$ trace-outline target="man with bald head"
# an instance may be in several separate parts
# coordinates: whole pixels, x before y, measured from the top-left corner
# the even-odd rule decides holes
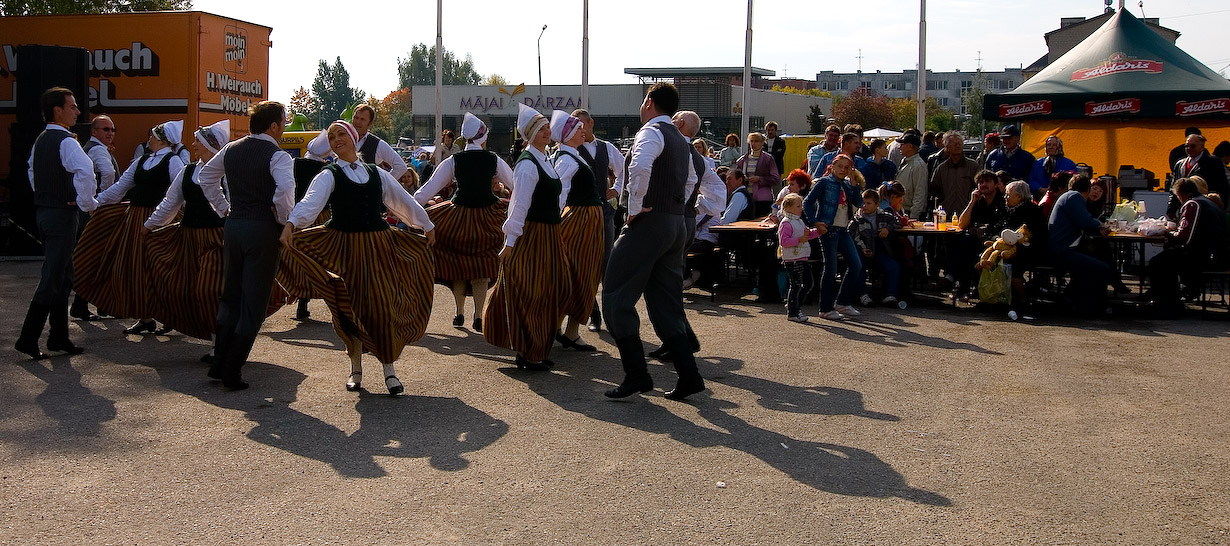
[[[606,271],[606,262],[610,255],[615,238],[614,220],[617,213],[612,201],[618,199],[619,193],[611,187],[613,182],[623,177],[625,164],[625,160],[619,149],[609,142],[596,138],[594,131],[594,120],[586,109],[577,109],[572,112],[573,116],[581,120],[586,141],[578,149],[579,154],[595,174],[594,178],[597,194],[604,197],[602,206],[604,225],[604,255],[601,270]],[[588,327],[590,331],[601,331],[602,317],[598,302],[595,302]]]
[[[1197,176],[1201,177],[1207,184],[1209,193],[1217,193],[1223,196],[1230,195],[1230,185],[1227,181],[1225,168],[1221,161],[1206,152],[1206,137],[1199,134],[1191,134],[1187,138],[1184,148],[1187,156],[1173,164],[1173,176],[1175,180]]]

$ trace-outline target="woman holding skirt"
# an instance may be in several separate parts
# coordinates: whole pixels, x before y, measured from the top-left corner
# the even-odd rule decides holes
[[[459,328],[464,325],[464,305],[468,282],[473,295],[474,307],[472,328],[481,333],[483,309],[491,279],[496,277],[499,267],[499,253],[503,246],[502,225],[507,216],[508,206],[494,194],[493,185],[497,181],[509,187],[513,187],[513,171],[504,161],[484,147],[488,135],[486,126],[470,112],[465,112],[462,134],[467,143],[463,151],[452,154],[437,166],[429,180],[414,195],[415,201],[424,206],[455,179],[457,186],[451,200],[430,207],[427,212],[436,229],[437,239],[433,248],[436,260],[436,276],[451,287],[455,300],[456,309],[453,326]]]
[[[592,170],[580,157],[577,148],[586,139],[581,120],[562,111],[553,111],[550,126],[553,140],[560,143],[554,166],[561,180],[561,207],[563,211],[560,227],[561,238],[568,265],[567,281],[571,287],[571,293],[560,311],[567,319],[565,332],[555,338],[563,347],[585,352],[596,351],[595,347],[580,339],[580,325],[590,317],[595,301],[594,295],[601,280],[604,249],[603,213]]]
[[[527,145],[514,166],[514,184],[507,221],[503,225],[505,244],[499,255],[501,265],[496,285],[484,314],[484,337],[490,344],[517,352],[515,363],[519,368],[541,371],[549,370],[553,363],[547,358],[558,328],[562,305],[569,297],[571,288],[567,281],[568,269],[559,232],[561,183],[545,152],[551,138],[548,120],[534,109],[519,104],[518,128]]]
[[[404,391],[393,367],[405,346],[422,338],[429,318],[433,294],[434,263],[429,245],[434,242],[434,226],[424,210],[391,175],[373,165],[362,163],[356,154],[357,131],[347,122],[338,120],[327,129],[330,146],[339,159],[315,176],[303,199],[295,206],[283,231],[283,263],[278,275],[291,293],[301,297],[324,299],[332,312],[334,329],[345,344],[352,368],[345,388],[353,392],[362,386],[362,352],[373,353],[382,364],[385,385],[392,396]],[[301,281],[308,278],[320,278],[323,274],[340,279],[345,291],[326,291]],[[426,237],[390,227],[383,216],[385,208],[407,224],[424,230]],[[331,218],[323,225],[293,233],[295,227],[311,225],[327,204],[332,210]]]
[[[144,223],[163,199],[171,184],[172,176],[184,169],[184,163],[172,150],[182,139],[182,121],[169,121],[152,128],[148,142],[149,152],[133,162],[114,184],[97,196],[100,205],[113,205],[125,199],[127,205],[102,208],[92,216],[74,253],[74,289],[106,314],[139,319],[123,332],[134,335],[146,332],[161,334],[169,332],[169,328],[159,329],[153,317],[160,298],[153,288],[153,277],[147,257]]]

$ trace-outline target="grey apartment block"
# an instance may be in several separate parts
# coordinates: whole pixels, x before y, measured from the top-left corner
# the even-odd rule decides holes
[[[901,72],[873,72],[837,73],[833,71],[821,71],[816,75],[817,88],[823,91],[829,91],[836,95],[845,95],[859,88],[866,88],[875,94],[895,98],[912,98],[916,96],[917,70],[908,70]],[[936,72],[928,70],[926,74],[926,96],[936,98],[942,106],[960,114],[965,114],[961,96],[962,90],[972,87],[977,72]],[[987,92],[1004,92],[1013,89],[1025,80],[1021,68],[1008,68],[1002,71],[982,71],[987,78],[986,87]]]

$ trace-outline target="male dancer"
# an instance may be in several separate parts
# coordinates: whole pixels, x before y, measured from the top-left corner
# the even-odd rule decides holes
[[[405,162],[387,142],[373,134],[369,133],[369,128],[375,120],[375,112],[373,107],[365,103],[356,106],[352,118],[352,125],[358,133],[359,137],[356,149],[363,162],[375,164],[391,173],[395,179],[399,179],[408,169]]]
[[[108,115],[98,115],[91,122],[91,138],[82,146],[83,150],[92,161],[96,182],[96,193],[100,193],[110,187],[116,180],[121,173],[111,150],[116,130],[113,120]],[[87,300],[77,293],[70,308],[70,316],[87,322],[102,319],[90,311]],[[89,218],[89,213],[81,212],[79,216],[78,237],[79,239]]]
[[[73,344],[68,336],[68,297],[73,281],[72,257],[77,239],[78,211],[91,212],[99,206],[94,197],[96,188],[92,163],[70,130],[80,114],[73,92],[63,87],[52,87],[42,94],[40,104],[46,127],[36,140],[30,157],[28,174],[34,194],[37,224],[43,243],[45,256],[40,281],[33,296],[15,349],[35,359],[48,358],[37,346],[43,327],[50,320],[50,331],[47,346],[50,351],[61,351],[73,355],[82,353],[84,349]]]
[[[215,347],[216,362],[210,367],[209,377],[221,380],[229,390],[240,390],[249,387],[241,378],[240,369],[247,359],[263,321],[278,267],[281,244],[278,239],[294,205],[293,160],[277,145],[286,124],[284,106],[278,102],[262,101],[249,109],[250,135],[227,144],[200,170],[199,186],[218,214],[227,218],[224,228],[224,284],[218,312]],[[222,194],[220,182],[226,176],[230,201]]]
[[[679,379],[675,388],[665,393],[666,398],[679,400],[706,389],[699,374],[686,331],[682,294],[683,252],[687,237],[683,216],[688,194],[687,184],[691,167],[690,145],[669,119],[678,109],[679,93],[672,84],[660,82],[650,87],[640,109],[643,126],[634,141],[628,179],[628,221],[614,245],[603,284],[603,304],[607,311],[608,326],[619,350],[626,377],[619,386],[606,392],[607,397],[620,398],[652,390],[653,382],[647,368],[635,303],[644,295],[651,322],[672,354]]]
[[[585,141],[578,150],[580,156],[595,173],[595,184],[597,193],[602,199],[602,205],[604,225],[604,256],[602,266],[604,272],[615,238],[614,218],[617,212],[610,200],[618,197],[618,193],[610,187],[610,177],[614,176],[617,181],[624,176],[624,157],[614,145],[609,142],[596,138],[593,131],[594,121],[586,109],[576,109],[571,114],[582,121]],[[602,317],[599,304],[595,302],[588,327],[590,331],[601,331]]]

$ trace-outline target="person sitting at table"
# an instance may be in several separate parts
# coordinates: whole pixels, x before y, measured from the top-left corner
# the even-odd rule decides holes
[[[948,253],[948,265],[945,269],[947,274],[958,284],[955,293],[966,298],[976,287],[974,266],[984,249],[983,241],[994,239],[998,234],[1007,212],[1003,193],[999,190],[997,174],[988,170],[981,170],[975,175],[976,187],[970,194],[969,202],[960,214],[957,227],[965,233],[949,242],[954,246],[953,251]]]
[[[1108,214],[1107,205],[1110,196],[1107,194],[1104,182],[1095,179],[1091,181],[1090,194],[1086,203],[1086,207],[1091,216],[1101,220]]]
[[[1157,315],[1162,318],[1176,318],[1183,310],[1179,287],[1182,278],[1190,283],[1203,270],[1224,259],[1224,240],[1226,233],[1225,213],[1207,197],[1201,194],[1195,182],[1188,178],[1182,178],[1175,182],[1173,191],[1183,204],[1179,213],[1179,225],[1176,231],[1166,233],[1165,249],[1149,262],[1149,275],[1151,287],[1148,293]]]
[[[1071,171],[1062,171],[1052,174],[1049,185],[1043,197],[1038,203],[1045,217],[1049,218],[1051,212],[1054,207],[1057,200],[1061,196],[1067,191],[1071,179],[1075,172]]]
[[[1100,313],[1103,308],[1106,296],[1106,289],[1112,278],[1112,269],[1107,263],[1081,250],[1080,243],[1083,237],[1099,235],[1105,236],[1110,232],[1095,218],[1090,215],[1085,205],[1089,195],[1091,184],[1090,178],[1084,174],[1078,174],[1072,177],[1068,191],[1057,200],[1048,221],[1049,239],[1047,245],[1048,254],[1053,263],[1066,271],[1071,278],[1068,288],[1068,300],[1079,314],[1094,315]]]
[[[1075,162],[1064,156],[1063,143],[1059,137],[1052,135],[1045,140],[1045,157],[1040,158],[1035,161],[1029,173],[1027,180],[1032,194],[1037,195],[1043,192],[1048,186],[1053,174],[1062,171],[1077,171]]]
[[[751,195],[747,185],[747,179],[742,171],[735,169],[728,172],[725,180],[728,199],[726,209],[721,217],[704,215],[697,218],[697,229],[695,239],[687,252],[686,267],[691,270],[684,276],[683,289],[687,290],[704,278],[710,283],[716,276],[716,267],[721,266],[717,258],[718,235],[708,229],[713,226],[725,225],[738,221],[750,220],[754,218]]]
[[[1017,244],[1014,256],[1003,260],[1005,264],[1010,265],[1012,295],[1009,316],[1013,321],[1022,316],[1029,318],[1026,299],[1024,293],[1024,274],[1038,265],[1043,258],[1047,246],[1048,220],[1041,207],[1034,203],[1028,183],[1019,180],[1008,183],[1005,197],[1006,213],[1003,225],[1003,229],[1016,230],[1025,225],[1031,234],[1028,245]]]
[[[901,227],[900,221],[895,214],[879,207],[880,197],[879,192],[873,188],[863,191],[863,205],[850,225],[850,231],[856,246],[861,254],[864,266],[861,277],[866,280],[873,265],[884,275],[884,296],[881,303],[885,305],[897,304],[900,274],[901,270],[889,241],[892,232]],[[871,305],[873,298],[865,292],[860,297],[861,302],[865,307]],[[860,282],[860,288],[867,288]]]

